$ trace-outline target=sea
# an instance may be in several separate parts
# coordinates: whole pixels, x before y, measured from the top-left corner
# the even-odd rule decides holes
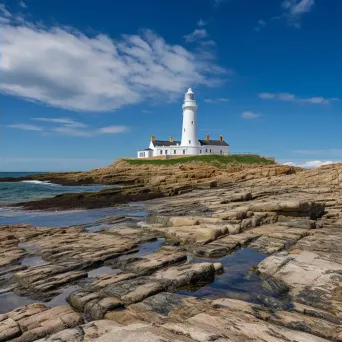
[[[105,217],[116,215],[125,215],[129,214],[143,216],[146,212],[137,209],[137,205],[133,205],[125,209],[109,208],[61,211],[30,211],[12,207],[11,204],[50,197],[66,193],[95,192],[103,190],[112,187],[105,185],[94,185],[68,186],[60,185],[44,181],[33,181],[4,182],[0,184],[0,225],[24,223],[31,224],[36,226],[53,227],[58,227],[85,224],[99,220]],[[0,178],[12,177],[17,178],[29,175],[42,173],[44,172],[0,172]]]

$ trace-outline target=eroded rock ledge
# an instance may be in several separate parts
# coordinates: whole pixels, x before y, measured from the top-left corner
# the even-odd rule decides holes
[[[123,218],[112,221],[112,225],[96,233],[86,232],[84,227],[52,228],[38,228],[26,225],[2,226],[0,230],[0,289],[2,294],[12,293],[45,302],[23,306],[0,315],[0,341],[114,341],[194,341],[201,342],[218,341],[307,342],[342,341],[342,297],[341,293],[342,255],[341,241],[342,215],[340,176],[328,176],[330,168],[321,173],[316,170],[281,176],[241,179],[235,183],[228,182],[215,188],[197,189],[180,195],[146,202],[146,208],[153,213],[145,222],[131,222]],[[266,294],[257,294],[251,302],[230,298],[222,292],[214,298],[196,298],[196,291],[191,295],[178,294],[190,288],[194,290],[215,281],[223,271],[228,276],[232,270],[224,268],[224,258],[245,247],[264,254],[263,260],[249,271],[260,278]],[[50,308],[50,299],[70,288],[74,290],[67,296],[67,303]],[[46,264],[38,266],[24,266],[22,260],[32,255],[40,257]],[[145,243],[157,246],[146,250],[142,247]],[[102,267],[106,269],[101,273],[91,273]]]

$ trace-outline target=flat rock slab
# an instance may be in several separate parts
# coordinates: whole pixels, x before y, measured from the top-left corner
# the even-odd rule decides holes
[[[182,243],[187,244],[192,243],[201,245],[215,240],[219,237],[228,233],[228,229],[225,225],[202,224],[201,225],[189,226],[181,226],[165,228],[152,228],[153,230],[157,230],[163,232],[167,239],[180,241]]]
[[[72,328],[83,323],[83,319],[78,313],[74,312],[70,306],[60,306],[50,309],[44,305],[40,304],[31,304],[12,311],[6,314],[0,315],[0,341],[30,342],[62,330],[66,328]]]
[[[128,325],[122,325],[110,320],[99,320],[99,321],[88,323],[75,329],[68,329],[55,334],[47,338],[38,340],[37,342],[53,342],[57,341],[62,342],[68,342],[72,341],[79,342],[89,342],[93,341],[102,342],[183,342],[191,342],[192,340],[186,337],[178,336],[174,334],[170,333],[166,330],[156,328],[141,322]]]
[[[41,298],[49,298],[49,292],[53,291],[66,284],[71,283],[88,276],[88,273],[84,271],[72,270],[78,267],[78,265],[65,266],[49,264],[51,265],[34,266],[19,272],[15,273],[14,278],[20,292],[26,293],[34,297]]]
[[[106,285],[102,286],[100,281],[96,280],[92,283],[86,286],[84,290],[76,291],[69,296],[67,300],[74,309],[85,313],[88,320],[100,319],[105,317],[106,313],[117,308],[139,302],[158,293],[166,291],[174,291],[179,288],[195,284],[199,282],[209,282],[214,280],[216,269],[219,269],[220,264],[204,263],[191,263],[178,266],[172,266],[166,269],[160,270],[150,276],[142,276],[136,277],[130,274],[125,277],[125,273],[112,276],[106,280]],[[109,301],[108,307],[102,303],[104,299]]]
[[[130,272],[135,273],[141,275],[149,274],[163,267],[168,266],[174,264],[180,263],[187,260],[187,255],[183,252],[177,252],[170,250],[163,249],[159,251],[148,255],[147,255],[142,258],[135,258],[134,257],[132,261],[129,256],[121,259],[119,258],[115,265],[115,267],[120,269],[126,272]]]
[[[185,337],[197,342],[224,341],[243,342],[247,341],[280,342],[326,342],[332,339],[340,340],[340,324],[330,322],[324,319],[304,314],[303,309],[293,312],[279,311],[275,314],[257,305],[238,300],[226,299],[206,300],[164,292],[148,298],[139,303],[131,305],[122,311],[113,311],[107,314],[106,317],[119,323],[131,326],[136,322],[144,321],[177,334],[178,338]]]

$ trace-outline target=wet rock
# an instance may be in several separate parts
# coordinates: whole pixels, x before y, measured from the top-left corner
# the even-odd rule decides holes
[[[275,298],[273,297],[262,294],[259,294],[255,296],[256,301],[260,304],[267,307],[272,310],[277,311],[282,311],[287,310],[291,308],[291,305]]]
[[[317,308],[337,313],[342,313],[342,296],[339,295],[340,282],[342,281],[342,264],[334,262],[322,257],[315,253],[306,251],[295,250],[289,255],[283,254],[272,256],[261,262],[258,266],[258,270],[263,274],[267,274],[288,284],[290,288],[290,294],[295,300],[307,305]]]
[[[119,299],[115,298],[111,298],[107,297],[99,300],[97,299],[92,300],[87,302],[84,307],[84,312],[85,316],[88,321],[95,320],[103,319],[106,313],[109,311],[115,310],[120,308],[123,307],[123,304]]]
[[[263,281],[262,286],[267,290],[277,296],[282,296],[286,295],[289,291],[289,286],[285,283],[281,281],[271,278],[268,279]]]
[[[165,290],[170,290],[178,288],[192,284],[202,281],[210,281],[214,279],[215,273],[215,266],[211,263],[201,263],[197,264],[186,264],[184,265],[171,267],[165,270],[161,270],[155,273],[152,278],[162,282],[165,287]]]
[[[130,272],[142,275],[149,274],[160,268],[170,265],[186,261],[187,257],[186,253],[170,251],[164,249],[154,253],[148,255],[142,258],[138,258],[131,260],[129,258],[120,260],[119,259],[117,263],[117,267],[127,272]]]
[[[325,210],[325,203],[312,202],[304,201],[287,201],[275,202],[265,202],[251,205],[250,210],[257,212],[275,212],[279,215],[287,216],[300,217],[309,217],[313,219],[317,219],[323,215]]]
[[[119,283],[123,281],[129,280],[137,277],[138,276],[132,273],[120,273],[122,274],[106,275],[102,275],[100,276],[90,284],[85,287],[88,288],[92,291],[98,291],[110,285],[113,285]]]
[[[19,325],[11,318],[3,319],[3,321],[0,321],[0,341],[7,341],[15,338],[21,335],[21,330]]]
[[[202,256],[213,257],[218,258],[224,256],[228,253],[228,249],[225,247],[219,245],[213,244],[210,244],[202,246],[195,248],[193,252],[196,256]]]
[[[176,227],[162,228],[158,231],[163,231],[167,238],[168,239],[181,241],[184,244],[194,243],[197,244],[205,244],[215,240],[219,237],[228,233],[227,227],[223,226],[212,225],[206,224],[202,224],[204,225],[192,226]]]
[[[17,342],[30,342],[67,328],[72,328],[83,323],[82,317],[68,306],[60,306],[50,309],[41,304],[31,304],[12,311],[4,315],[1,315],[0,322],[0,335],[1,341],[5,341],[9,340]]]
[[[168,333],[167,331],[150,326],[148,324],[140,322],[128,325],[122,325],[110,320],[99,320],[99,321],[88,323],[79,327],[79,328],[65,330],[44,339],[39,340],[36,342],[52,342],[56,341],[63,342],[78,341],[82,342],[99,341],[103,342],[107,341],[116,342],[178,342],[186,341],[191,342],[191,340],[177,335]]]
[[[75,271],[69,270],[75,268],[72,266],[44,265],[40,266],[31,267],[23,271],[18,272],[13,276],[16,282],[21,290],[37,297],[44,297],[49,298],[49,292],[50,292],[64,285],[75,281],[87,277],[87,272],[83,271]]]
[[[316,227],[316,221],[312,220],[288,220],[290,221],[283,222],[279,222],[279,225],[296,228],[311,229],[315,229]]]

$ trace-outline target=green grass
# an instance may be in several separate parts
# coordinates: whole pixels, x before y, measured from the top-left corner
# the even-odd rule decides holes
[[[254,155],[231,155],[227,156],[219,155],[207,155],[203,156],[193,156],[180,158],[164,159],[152,159],[148,160],[144,159],[122,159],[132,165],[173,165],[177,164],[181,162],[183,164],[193,162],[202,162],[210,164],[219,167],[223,167],[229,164],[274,164],[274,162],[265,158]]]

